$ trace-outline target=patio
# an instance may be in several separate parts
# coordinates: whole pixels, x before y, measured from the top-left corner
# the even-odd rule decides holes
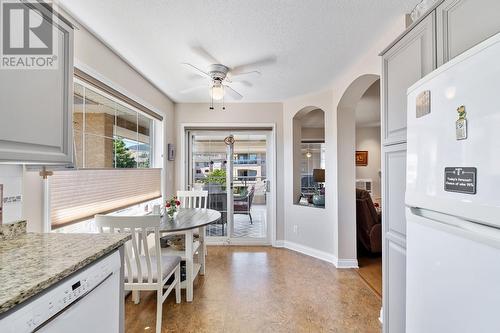
[[[251,209],[251,213],[253,220],[253,224],[250,223],[249,215],[239,214],[234,214],[234,232],[232,236],[236,238],[266,238],[267,223],[266,218],[267,210],[266,205],[260,205],[254,204]],[[224,224],[224,234],[222,230],[222,224],[215,224],[207,226],[207,235],[218,237],[227,235],[227,224]]]

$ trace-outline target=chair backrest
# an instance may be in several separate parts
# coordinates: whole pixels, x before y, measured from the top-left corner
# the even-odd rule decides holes
[[[101,233],[130,233],[132,238],[125,245],[125,255],[124,257],[126,273],[128,277],[128,283],[153,283],[152,266],[156,265],[156,272],[162,272],[161,261],[160,232],[159,234],[160,215],[138,216],[121,216],[95,215],[95,221],[96,225]],[[151,238],[147,239],[150,234],[154,234],[154,244],[150,244]],[[161,275],[156,281],[161,283]],[[137,274],[137,281],[135,281],[135,271]]]
[[[208,204],[208,191],[177,191],[177,198],[181,203],[180,208],[207,208]]]
[[[252,186],[248,195],[248,201],[249,211],[252,205],[253,200],[255,192],[255,186]]]

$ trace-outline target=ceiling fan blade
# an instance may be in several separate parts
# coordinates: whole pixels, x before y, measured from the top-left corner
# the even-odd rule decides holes
[[[265,58],[264,58],[244,64],[236,66],[231,69],[233,76],[235,76],[248,71],[249,69],[257,67],[269,65],[273,64],[277,62],[277,57],[275,56],[270,56]]]
[[[244,97],[242,95],[229,86],[228,85],[224,85],[225,90],[230,97],[236,100],[240,100]]]
[[[261,72],[254,70],[256,71],[243,72],[235,74],[236,73],[231,72],[231,78],[235,81],[241,78],[241,77],[245,77],[245,76],[249,77],[254,76],[261,76]]]
[[[197,86],[185,89],[179,92],[182,94],[186,94],[189,93],[202,89],[206,89],[209,87],[206,85],[201,85]]]
[[[207,73],[195,66],[189,63],[182,63],[186,68],[190,70],[196,74],[201,76],[204,77],[211,79],[211,78],[208,73]]]
[[[220,64],[220,61],[217,59],[204,48],[205,47],[199,46],[191,46],[191,50],[198,55],[203,58],[208,62],[211,64]]]
[[[252,83],[246,80],[242,80],[238,79],[238,77],[233,80],[232,79],[232,83],[236,83],[241,84],[247,87],[252,87],[253,85]]]

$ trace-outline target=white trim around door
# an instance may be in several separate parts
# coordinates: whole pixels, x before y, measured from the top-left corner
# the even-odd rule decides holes
[[[272,246],[276,247],[276,224],[277,218],[276,214],[277,210],[277,190],[276,186],[277,170],[277,166],[276,127],[276,123],[181,123],[179,129],[180,147],[180,180],[178,185],[184,189],[187,188],[187,173],[188,163],[186,130],[213,130],[217,129],[224,130],[244,130],[248,129],[263,130],[271,130],[271,140],[272,152],[271,156],[272,160],[272,170],[271,194],[272,198],[271,203],[271,221],[269,221],[270,231],[269,239]],[[254,242],[251,240],[241,240],[233,239],[230,245],[263,245],[262,241]],[[214,245],[227,245],[227,241],[221,240],[220,243],[215,240]]]

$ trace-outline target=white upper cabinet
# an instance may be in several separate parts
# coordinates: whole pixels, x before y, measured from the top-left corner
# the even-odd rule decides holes
[[[434,13],[431,13],[416,26],[397,43],[383,55],[382,96],[382,120],[383,144],[385,145],[406,142],[406,119],[407,89],[421,78],[436,68],[435,46],[435,18]]]
[[[438,46],[437,53],[439,66],[443,64],[472,47],[495,34],[500,32],[500,0],[446,0],[436,8],[437,22],[437,38]]]
[[[11,17],[11,29],[28,29],[30,38],[24,39],[22,34],[11,33],[10,45],[4,39],[0,77],[0,162],[52,164],[70,164],[73,158],[72,139],[73,75],[73,27],[62,19],[52,18],[50,13],[42,8],[43,18],[32,8],[26,7],[21,10],[31,10],[44,26],[43,30],[53,30],[52,35],[34,33],[22,24],[17,27],[12,26],[17,23],[15,16]],[[6,55],[6,45],[18,47]],[[44,50],[31,51],[33,47],[43,48]],[[40,55],[40,51],[48,53]]]

